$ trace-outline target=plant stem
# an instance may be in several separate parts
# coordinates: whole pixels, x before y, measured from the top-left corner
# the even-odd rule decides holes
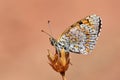
[[[60,73],[62,77],[62,80],[67,80],[65,76],[65,72],[62,72]]]

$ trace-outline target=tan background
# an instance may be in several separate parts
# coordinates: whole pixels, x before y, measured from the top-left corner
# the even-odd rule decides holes
[[[45,31],[50,32],[48,27],[47,24],[47,20],[51,20],[51,25],[52,33],[55,38],[58,38],[61,33],[70,25],[75,22],[86,16],[94,13],[101,16],[102,20],[103,27],[101,33],[101,35],[94,50],[92,55],[86,56],[81,55],[71,54],[71,63],[73,64],[69,69],[66,74],[68,80],[120,80],[120,19],[120,8],[120,0],[0,0],[0,80],[61,80],[61,76],[59,74],[52,70],[52,69],[48,64],[47,53],[47,49],[51,49],[52,53],[54,51],[52,47],[49,43],[48,36],[40,32],[41,29],[47,30]]]

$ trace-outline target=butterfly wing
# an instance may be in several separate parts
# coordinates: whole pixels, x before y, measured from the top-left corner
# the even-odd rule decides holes
[[[59,43],[58,49],[62,49],[63,48],[68,52],[79,53],[83,54],[87,54],[91,52],[94,48],[96,43],[96,41],[99,35],[101,28],[101,20],[99,16],[95,15],[91,15],[89,16],[88,16],[85,18],[77,22],[69,27],[64,31],[58,40],[58,45]]]

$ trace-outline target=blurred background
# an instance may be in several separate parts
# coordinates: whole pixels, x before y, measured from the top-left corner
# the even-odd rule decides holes
[[[102,28],[101,35],[98,40],[95,48],[92,55],[84,56],[85,55],[72,54],[70,55],[72,66],[71,64],[66,74],[67,80],[120,80],[120,45],[120,8],[119,10],[120,5],[120,1],[118,0],[0,0],[0,80],[60,80],[62,79],[60,75],[54,71],[53,70],[48,64],[47,53],[47,49],[49,49],[53,52],[54,52],[54,48],[50,45],[48,38],[49,38],[47,35],[41,32],[42,29],[50,33],[50,29],[48,27],[47,21],[50,20],[51,24],[50,28],[52,29],[52,33],[55,38],[57,39],[60,35],[67,27],[86,16],[90,15],[94,13],[102,17]]]

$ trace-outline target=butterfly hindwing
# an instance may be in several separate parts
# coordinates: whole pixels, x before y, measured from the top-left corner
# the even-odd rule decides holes
[[[90,15],[83,19],[70,26],[69,28],[64,31],[58,40],[58,48],[60,51],[63,47],[67,52],[79,53],[83,54],[87,54],[89,53],[94,49],[96,42],[97,39],[101,28],[101,21],[99,16],[94,15]]]

